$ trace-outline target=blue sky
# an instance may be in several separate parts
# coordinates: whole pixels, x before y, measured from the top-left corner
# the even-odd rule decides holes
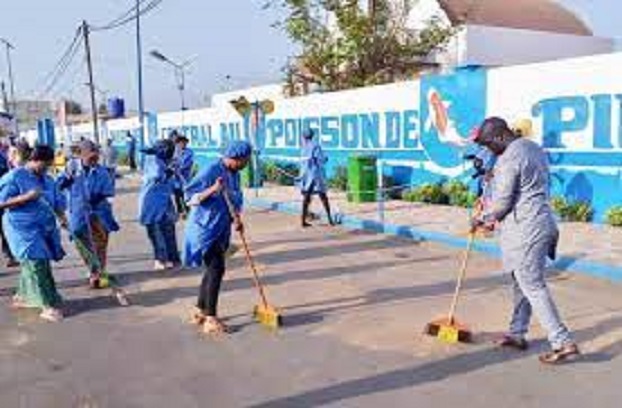
[[[294,49],[284,34],[271,26],[279,17],[274,10],[262,10],[263,0],[164,0],[160,6],[143,19],[143,44],[145,52],[145,93],[147,108],[152,110],[175,109],[180,105],[172,69],[146,55],[150,49],[156,49],[173,59],[182,60],[198,56],[187,78],[188,106],[193,107],[206,105],[210,95],[229,88],[234,88],[278,81],[281,76],[280,69]],[[134,0],[0,0],[2,13],[0,37],[8,38],[17,48],[13,53],[18,95],[22,97],[40,93],[44,85],[41,81],[52,68],[70,41],[75,30],[83,19],[95,25],[103,25],[124,12],[133,4]],[[135,44],[133,27],[129,25],[119,30],[92,34],[96,85],[101,89],[125,98],[130,106],[136,106]],[[597,35],[622,38],[622,28],[613,16],[622,15],[622,2],[611,0],[559,0],[588,22]],[[81,53],[50,96],[55,97],[62,95],[81,101],[87,100],[86,77]],[[6,77],[4,58],[0,58],[0,77]]]

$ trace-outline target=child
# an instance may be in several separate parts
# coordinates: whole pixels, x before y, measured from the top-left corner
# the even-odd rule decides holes
[[[115,195],[114,186],[114,181],[109,171],[99,164],[99,148],[93,141],[85,140],[80,143],[79,150],[79,158],[75,158],[68,162],[64,173],[59,176],[58,183],[61,189],[67,192],[69,204],[69,231],[76,242],[78,251],[89,269],[89,285],[91,289],[101,289],[108,285],[102,283],[102,278],[106,270],[108,246],[110,233],[120,230],[114,217],[111,204],[107,200]],[[97,257],[97,262],[93,261],[92,257]]]
[[[50,261],[60,261],[65,254],[61,245],[60,233],[56,220],[57,215],[64,221],[65,200],[51,177],[46,174],[54,159],[54,150],[48,146],[36,146],[25,165],[16,168],[0,179],[0,206],[5,212],[3,219],[4,228],[12,251],[21,264],[21,273],[18,290],[13,299],[13,306],[17,308],[36,308],[41,309],[40,317],[45,320],[56,322],[62,319],[61,305],[63,300],[57,291]]]
[[[160,141],[152,148],[142,150],[147,154],[139,205],[139,222],[146,227],[149,238],[153,247],[155,261],[153,270],[162,270],[168,268],[178,268],[181,264],[176,238],[175,224],[177,220],[177,215],[172,200],[175,181],[174,173],[171,167],[175,149],[174,143],[169,139]]]
[[[194,267],[204,264],[205,270],[200,288],[196,309],[192,317],[193,323],[201,325],[205,334],[222,334],[228,331],[227,326],[218,318],[217,309],[220,287],[225,271],[225,254],[230,244],[231,224],[240,231],[244,228],[238,215],[242,207],[243,198],[240,183],[239,171],[247,166],[252,150],[250,143],[243,141],[235,141],[228,146],[222,159],[201,171],[186,187],[186,198],[191,208],[186,226],[184,252],[184,259],[187,266]],[[237,214],[232,218],[223,194],[228,194]]]

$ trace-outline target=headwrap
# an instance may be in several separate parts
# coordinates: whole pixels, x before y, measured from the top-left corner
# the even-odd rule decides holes
[[[156,157],[165,161],[169,161],[173,158],[175,150],[175,146],[173,142],[169,139],[158,140],[154,146],[140,150],[144,153],[148,155],[155,155]]]
[[[33,161],[52,162],[55,156],[53,148],[47,145],[37,145],[32,150],[27,160]]]
[[[314,130],[309,128],[308,128],[303,131],[302,136],[303,138],[308,140],[313,138],[315,134]]]
[[[252,146],[246,141],[232,141],[224,151],[224,157],[232,159],[242,159],[250,157],[252,153]]]

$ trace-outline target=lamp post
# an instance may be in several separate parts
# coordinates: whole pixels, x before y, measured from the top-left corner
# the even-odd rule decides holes
[[[4,44],[6,49],[6,56],[8,71],[10,86],[11,102],[12,108],[10,111],[14,117],[15,125],[15,129],[16,135],[19,133],[17,115],[17,105],[15,97],[15,87],[12,67],[11,52],[15,47],[7,40],[3,38],[0,38],[0,42]]]
[[[149,53],[152,57],[160,61],[168,64],[174,68],[175,76],[177,83],[177,87],[180,93],[181,105],[181,110],[183,111],[187,109],[185,102],[185,79],[186,71],[189,67],[194,61],[195,57],[192,58],[182,63],[178,63],[170,59],[160,52],[156,50],[153,50]]]

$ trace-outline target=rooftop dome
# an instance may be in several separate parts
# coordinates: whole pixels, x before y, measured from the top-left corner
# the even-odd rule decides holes
[[[573,13],[561,5],[549,0],[437,0],[453,24],[467,24],[502,27],[587,36],[593,36],[592,31]]]

